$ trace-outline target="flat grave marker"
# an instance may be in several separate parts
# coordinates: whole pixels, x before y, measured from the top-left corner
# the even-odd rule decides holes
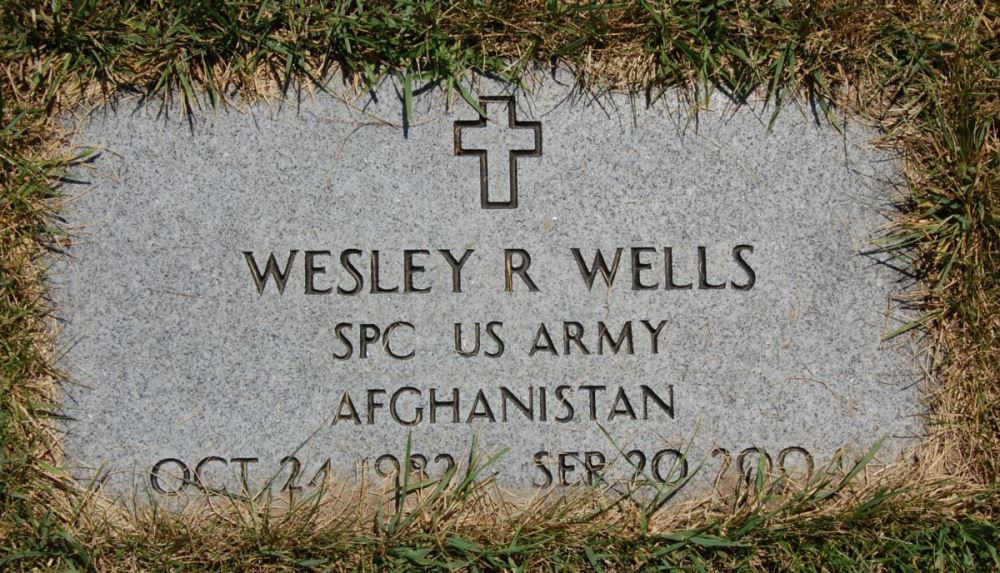
[[[399,470],[408,439],[414,468],[432,478],[465,461],[474,440],[484,451],[508,450],[492,470],[502,485],[521,492],[598,481],[625,483],[638,471],[651,481],[702,494],[726,476],[751,474],[762,459],[775,471],[811,473],[842,448],[860,454],[885,435],[889,460],[922,432],[916,363],[908,339],[882,340],[898,321],[889,298],[908,284],[871,246],[888,221],[895,167],[891,157],[867,144],[875,134],[850,122],[841,134],[793,106],[783,111],[769,133],[770,110],[758,104],[736,108],[719,96],[695,120],[685,104],[664,99],[650,106],[627,95],[581,92],[563,72],[523,92],[485,79],[474,87],[485,114],[435,88],[415,97],[413,115],[403,129],[403,104],[390,77],[371,95],[341,87],[298,102],[199,112],[191,122],[127,99],[84,117],[77,140],[102,152],[76,175],[88,183],[67,187],[64,213],[74,244],[50,271],[66,350],[66,455],[82,477],[101,467],[107,491],[167,496],[204,490],[235,492],[270,482],[276,491],[305,492],[329,480],[390,476]]]

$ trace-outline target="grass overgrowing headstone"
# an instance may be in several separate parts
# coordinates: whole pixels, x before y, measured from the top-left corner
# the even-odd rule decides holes
[[[886,6],[869,3],[216,3],[146,5],[112,2],[6,3],[0,16],[0,562],[7,569],[567,568],[609,570],[669,566],[746,569],[991,569],[997,567],[997,169],[998,51],[996,6],[972,1]],[[344,148],[356,173],[363,163],[379,167],[366,173],[393,173],[409,160],[416,164],[373,192],[396,193],[393,208],[418,221],[390,226],[400,243],[379,250],[387,255],[408,248],[404,231],[426,227],[460,229],[464,218],[489,231],[481,233],[490,249],[526,249],[516,229],[553,238],[525,270],[526,258],[501,256],[500,280],[508,274],[515,289],[506,300],[501,283],[489,287],[490,298],[475,302],[495,314],[524,312],[524,274],[536,280],[540,303],[531,322],[581,322],[549,315],[560,303],[586,309],[604,279],[598,270],[593,291],[568,281],[582,277],[560,237],[591,241],[590,250],[623,248],[622,261],[645,264],[648,252],[631,248],[654,247],[661,263],[667,246],[637,233],[626,242],[598,246],[599,233],[586,234],[568,221],[546,224],[547,213],[516,227],[509,244],[488,217],[513,218],[581,200],[551,192],[578,180],[591,187],[612,181],[594,158],[562,179],[529,192],[547,161],[596,153],[631,153],[624,134],[642,134],[648,104],[662,110],[677,92],[687,96],[686,138],[698,133],[699,121],[712,133],[715,112],[695,113],[711,105],[717,89],[736,101],[768,101],[759,141],[733,136],[714,142],[747,152],[725,163],[777,152],[787,126],[809,119],[843,129],[846,142],[859,143],[859,122],[881,130],[881,136],[866,141],[897,155],[903,182],[900,209],[878,248],[916,282],[905,294],[912,315],[907,323],[872,330],[896,335],[887,345],[915,336],[921,357],[907,365],[925,367],[926,431],[905,464],[879,470],[874,462],[892,450],[893,429],[865,425],[895,414],[855,410],[849,399],[835,418],[860,420],[852,430],[870,444],[890,434],[882,449],[815,456],[813,480],[789,481],[780,472],[740,471],[735,481],[710,484],[721,493],[690,507],[661,502],[678,501],[669,487],[630,496],[629,483],[611,486],[601,497],[592,488],[524,506],[497,497],[497,485],[512,485],[490,475],[518,451],[484,460],[456,459],[455,469],[426,477],[418,463],[406,463],[415,454],[425,455],[418,428],[394,432],[402,462],[383,490],[303,492],[292,512],[278,508],[265,496],[212,497],[214,511],[193,508],[176,513],[156,502],[134,509],[107,501],[98,483],[77,483],[65,463],[86,447],[54,431],[75,424],[98,429],[104,420],[88,420],[61,398],[83,390],[70,370],[57,367],[77,352],[118,375],[87,383],[98,393],[112,387],[133,393],[122,405],[144,406],[146,384],[162,384],[164,366],[172,363],[179,385],[168,403],[155,404],[181,412],[187,398],[215,390],[216,398],[201,401],[209,407],[230,399],[225,376],[253,362],[211,365],[224,375],[185,390],[184,385],[204,374],[184,373],[184,365],[204,361],[205,337],[189,336],[213,325],[251,319],[227,312],[224,303],[204,303],[202,324],[178,313],[176,337],[151,331],[164,345],[130,353],[119,342],[143,343],[143,325],[158,324],[170,296],[198,295],[170,282],[204,264],[219,280],[197,285],[277,312],[305,299],[305,251],[332,251],[329,260],[313,253],[313,288],[351,288],[332,278],[337,264],[331,255],[351,246],[283,232],[283,217],[300,212],[319,221],[332,191],[307,183],[318,162],[333,162],[339,151],[305,128],[285,147],[317,152],[315,163],[282,156],[282,145],[254,161],[282,166],[274,182],[246,170],[249,185],[237,186],[217,172],[217,186],[204,190],[204,202],[221,201],[226,193],[287,189],[286,201],[258,213],[268,224],[242,249],[264,269],[268,253],[300,251],[285,295],[276,295],[274,280],[258,293],[250,263],[240,252],[213,265],[211,251],[187,258],[190,264],[156,283],[178,294],[148,293],[149,266],[102,287],[105,300],[146,301],[133,307],[132,321],[114,321],[105,345],[57,343],[46,267],[72,261],[73,253],[110,244],[85,241],[87,229],[68,229],[73,205],[63,205],[86,170],[113,163],[112,146],[94,150],[86,139],[72,140],[77,127],[66,120],[134,92],[146,99],[137,115],[119,107],[118,116],[142,124],[149,112],[170,115],[144,144],[173,142],[165,161],[213,162],[212,150],[251,144],[248,136],[201,145],[201,130],[211,120],[235,125],[246,119],[226,110],[228,103],[282,98],[282,116],[306,124],[320,120],[301,113],[330,100],[318,91],[335,72],[361,88],[374,88],[394,73],[399,93],[379,101],[394,107],[384,149],[422,145],[424,134],[438,142],[426,146],[464,176],[443,174],[432,183],[427,168],[401,149],[390,156]],[[540,63],[562,63],[585,81],[585,93],[602,93],[605,88],[618,88],[614,125],[589,126],[594,142],[562,134],[539,111],[519,107],[516,120],[541,122],[541,141],[513,143],[528,154],[508,163],[508,173],[485,173],[468,128],[457,153],[453,120],[476,120],[479,95],[471,89],[476,69],[517,81]],[[833,219],[844,205],[822,203],[822,196],[796,197],[789,205],[771,195],[756,209],[686,224],[696,206],[673,213],[690,232],[713,232],[720,242],[692,243],[694,266],[727,263],[725,249],[712,253],[713,245],[728,245],[733,276],[706,278],[726,282],[727,289],[691,289],[692,300],[721,295],[702,315],[737,322],[741,309],[727,296],[767,294],[768,239],[783,228],[765,223],[756,212],[777,214],[778,221],[799,201],[816,207],[788,232],[822,236],[835,228],[814,222]],[[104,220],[94,218],[93,233],[114,220],[138,222],[140,212],[153,233],[138,233],[107,261],[141,261],[142,249],[177,262],[169,249],[157,251],[149,237],[187,237],[192,243],[212,235],[217,245],[240,240],[209,208],[181,217],[171,208],[184,198],[154,190],[200,171],[183,167],[153,177],[155,157],[134,158],[137,169],[80,200],[125,193],[131,180],[140,182],[134,200],[108,201]],[[623,217],[651,230],[658,211],[668,210],[637,183],[681,176],[658,172],[648,179],[631,161],[610,173],[621,173],[627,186],[603,185],[602,193],[621,193],[599,215],[620,235]],[[280,357],[273,370],[248,381],[240,400],[265,401],[251,384],[294,380],[298,368],[316,364],[308,353],[287,358],[291,338],[272,331],[271,346],[252,355]],[[193,476],[200,460],[205,477],[222,468],[253,467],[252,453],[224,456],[206,448],[182,460]],[[837,326],[858,313],[861,329],[867,296],[839,300],[843,314],[832,314],[809,331],[817,340],[839,340]],[[739,168],[704,165],[717,175],[703,184],[718,198],[703,208],[710,214],[727,210],[726,190],[744,175]],[[805,357],[807,363],[866,369],[865,355],[832,344]],[[746,443],[730,463],[745,468],[767,466],[778,435]],[[845,166],[790,153],[773,159],[795,173],[797,168],[840,181],[834,174]],[[451,113],[423,122],[424,87],[435,83],[452,95]],[[700,427],[692,439],[664,445],[694,459],[714,459],[696,438],[714,435],[720,426]],[[535,273],[552,248],[551,264],[569,263],[562,276],[568,283],[550,290]],[[309,332],[311,312],[288,327],[318,353],[325,334]],[[754,288],[736,292],[749,279],[731,247],[753,245],[744,262],[756,273]],[[484,199],[509,204],[511,172],[517,173],[517,208],[482,209]],[[681,381],[674,382],[674,420],[689,419]],[[830,403],[785,409],[784,415],[799,420],[810,408],[835,408],[828,389],[816,388]],[[129,312],[128,303],[91,313],[96,325]],[[665,266],[654,271],[639,267],[639,283],[664,285]],[[228,426],[213,444],[222,444],[261,427]],[[439,210],[422,214],[419,190],[441,195]],[[303,428],[285,435],[270,427],[276,441],[311,444]],[[628,408],[612,401],[604,424],[628,421]],[[266,406],[279,416],[289,394],[273,392]],[[620,443],[623,459],[633,447],[608,426],[605,443]],[[818,269],[843,268],[851,280],[863,280],[820,252]],[[810,292],[803,284],[823,281],[822,269],[801,278],[793,292]],[[247,350],[268,342],[267,335],[247,328]],[[379,323],[380,338],[369,346],[373,354],[398,347],[385,345],[385,324]],[[620,291],[623,302],[664,294],[654,291]],[[623,367],[652,375],[641,360],[623,356]],[[587,431],[575,434],[580,448],[561,451],[593,451]],[[559,476],[559,455],[542,460],[555,480]],[[709,154],[711,143],[689,140],[692,153]],[[446,313],[429,313],[421,324],[448,323]],[[643,141],[633,151],[662,152],[655,140]],[[752,396],[758,404],[770,391],[751,381]],[[96,358],[94,352],[135,363],[135,368]],[[396,378],[374,367],[357,375]],[[544,476],[532,459],[522,475]],[[414,250],[473,248],[471,245],[413,247]],[[782,309],[759,301],[761,316]],[[738,415],[720,422],[746,429]],[[428,358],[427,368],[443,370],[446,363]],[[359,259],[370,270],[372,245]],[[218,166],[249,154],[214,158]],[[607,313],[629,312],[628,304],[608,307]],[[414,286],[437,270],[413,274]],[[246,214],[246,204],[217,205]],[[860,223],[857,217],[842,218],[846,230]],[[793,390],[775,399],[796,404]],[[863,177],[866,171],[846,169],[844,177]],[[859,392],[877,392],[879,387],[858,383]],[[184,431],[157,427],[158,437]],[[406,266],[405,254],[384,263]],[[884,402],[906,412],[907,401]],[[246,126],[246,136],[271,125]],[[94,399],[92,407],[110,407],[115,403]],[[817,296],[813,309],[834,302]],[[720,235],[759,232],[747,239]],[[349,221],[361,229],[363,211]],[[338,447],[375,449],[356,442]],[[837,428],[822,438],[838,442]],[[302,406],[321,407],[324,396]],[[367,416],[368,395],[357,417]],[[345,189],[359,193],[366,181]]]

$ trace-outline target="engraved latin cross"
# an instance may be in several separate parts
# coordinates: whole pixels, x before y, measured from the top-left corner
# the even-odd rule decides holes
[[[524,157],[538,157],[542,155],[542,134],[540,122],[521,121],[517,120],[516,103],[513,96],[490,96],[479,99],[480,108],[491,117],[480,115],[479,119],[456,121],[454,125],[455,155],[471,155],[479,157],[479,172],[481,209],[515,209],[518,205],[518,159]],[[506,107],[506,122],[502,113],[494,113],[487,106],[498,108]],[[504,188],[510,190],[504,195]]]

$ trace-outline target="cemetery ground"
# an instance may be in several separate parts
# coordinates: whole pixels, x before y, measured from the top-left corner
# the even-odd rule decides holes
[[[36,3],[5,1],[0,4],[0,537],[0,568],[7,570],[316,570],[369,569],[568,570],[703,569],[726,570],[994,570],[1000,568],[1000,370],[1000,9],[995,2],[965,1],[882,3],[867,0],[757,3],[644,1],[598,4],[538,1],[452,4],[439,2],[152,2],[85,1]],[[180,103],[192,114],[208,113],[235,94],[248,98],[304,97],[336,69],[368,86],[387,73],[398,73],[406,102],[419,87],[436,81],[464,98],[470,70],[485,70],[514,81],[535,66],[558,63],[577,69],[588,88],[632,90],[638,106],[668,89],[682,89],[695,104],[715,87],[737,100],[760,93],[780,108],[794,99],[812,106],[821,122],[851,115],[882,130],[878,144],[899,152],[908,185],[893,231],[880,245],[919,279],[923,289],[907,296],[919,317],[904,328],[923,333],[930,365],[925,399],[931,413],[928,436],[907,462],[885,469],[869,465],[877,451],[819,475],[808,484],[789,484],[766,476],[710,499],[665,507],[661,499],[617,500],[579,490],[562,499],[540,499],[526,509],[494,497],[486,459],[433,484],[406,481],[401,512],[362,493],[331,492],[277,512],[263,499],[232,499],[200,512],[129,510],[106,503],[91,487],[72,481],[60,467],[57,347],[53,340],[43,258],[66,247],[58,219],[59,186],[69,165],[89,158],[87,150],[68,157],[59,114],[126,89]]]

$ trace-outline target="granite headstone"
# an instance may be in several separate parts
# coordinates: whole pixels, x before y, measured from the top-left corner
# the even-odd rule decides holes
[[[474,85],[477,107],[435,86],[416,96],[408,117],[397,81],[389,77],[373,93],[332,82],[328,92],[285,102],[203,110],[191,116],[126,97],[80,117],[76,142],[101,151],[64,189],[64,214],[73,244],[51,267],[67,372],[65,440],[68,464],[81,476],[100,468],[108,491],[166,496],[179,492],[255,490],[307,491],[329,481],[394,475],[409,440],[413,468],[433,478],[465,462],[473,443],[483,452],[506,452],[491,470],[505,486],[522,492],[577,483],[624,482],[634,476],[703,493],[727,473],[746,474],[767,458],[773,471],[809,473],[839,451],[863,452],[882,436],[891,436],[883,455],[892,458],[922,431],[918,371],[908,339],[882,340],[899,322],[890,297],[908,285],[871,245],[887,224],[898,169],[891,156],[869,145],[876,133],[853,122],[834,129],[803,106],[787,106],[769,129],[772,110],[759,101],[738,107],[717,94],[700,113],[670,92],[654,102],[629,94],[587,92],[562,71],[520,90],[482,78]]]

